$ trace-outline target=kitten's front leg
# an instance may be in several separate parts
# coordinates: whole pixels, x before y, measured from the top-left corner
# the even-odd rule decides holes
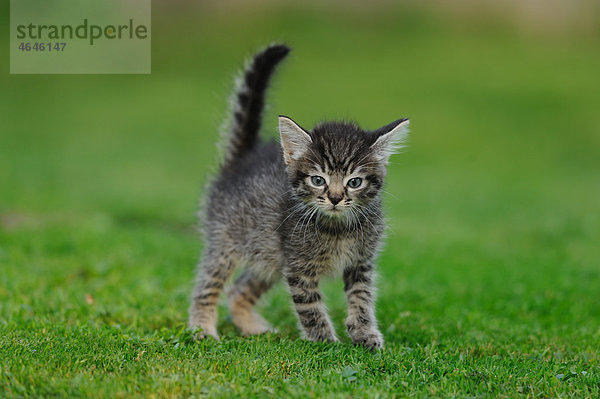
[[[338,341],[332,324],[326,312],[325,306],[322,301],[322,295],[318,285],[318,278],[309,276],[305,273],[296,271],[287,272],[287,280],[298,317],[306,338],[312,341],[322,341],[333,342]]]
[[[374,307],[373,267],[372,263],[363,263],[351,266],[344,270],[344,284],[348,305],[348,315],[346,321],[348,332],[354,343],[373,350],[383,347],[383,336],[378,330]]]

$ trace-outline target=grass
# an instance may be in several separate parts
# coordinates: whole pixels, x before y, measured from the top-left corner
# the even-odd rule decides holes
[[[469,27],[408,10],[385,15],[290,7],[210,13],[156,13],[153,23],[153,75],[145,76],[0,76],[0,385],[1,397],[388,397],[392,396],[481,397],[600,397],[600,228],[599,133],[600,61],[597,38],[521,36],[496,25]],[[327,303],[343,343],[323,344],[300,341],[288,295],[280,285],[261,304],[262,313],[281,330],[277,335],[240,338],[223,307],[219,325],[222,341],[193,342],[185,329],[188,297],[201,244],[195,232],[195,210],[204,177],[215,168],[214,144],[225,107],[229,77],[250,50],[275,38],[291,43],[295,51],[277,77],[266,117],[266,135],[274,135],[274,115],[285,112],[307,127],[325,117],[352,118],[372,129],[405,115],[412,118],[413,134],[408,152],[394,157],[388,176],[386,202],[390,224],[387,245],[379,261],[378,316],[387,347],[376,354],[351,346],[343,331],[345,305],[340,281],[326,282]]]

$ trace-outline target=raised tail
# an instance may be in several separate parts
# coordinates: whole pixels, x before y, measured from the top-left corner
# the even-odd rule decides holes
[[[286,57],[290,50],[287,46],[280,44],[272,44],[255,55],[243,73],[237,81],[232,103],[233,115],[225,152],[223,167],[229,166],[251,149],[257,141],[261,123],[266,88],[277,64]]]

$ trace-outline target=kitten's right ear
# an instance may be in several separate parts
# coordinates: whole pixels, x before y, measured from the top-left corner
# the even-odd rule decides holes
[[[296,160],[303,154],[307,147],[312,141],[310,135],[290,118],[280,115],[279,118],[279,129],[285,164],[287,165]]]
[[[371,147],[373,150],[375,156],[378,160],[387,164],[389,157],[399,149],[404,147],[404,142],[409,132],[408,126],[410,122],[409,119],[404,118],[395,121],[373,132],[378,138]]]

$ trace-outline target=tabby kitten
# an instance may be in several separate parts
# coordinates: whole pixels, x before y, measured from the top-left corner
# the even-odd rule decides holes
[[[276,44],[268,47],[254,57],[237,84],[232,123],[224,160],[219,174],[209,188],[205,212],[205,249],[198,268],[197,279],[190,308],[189,327],[198,331],[197,337],[211,336],[217,339],[217,300],[226,282],[238,264],[245,268],[228,293],[228,301],[233,321],[242,334],[258,334],[273,330],[271,325],[252,308],[260,297],[281,277],[288,286],[304,336],[312,341],[338,341],[323,302],[319,284],[321,277],[342,272],[348,305],[347,330],[354,343],[372,349],[383,347],[383,338],[377,327],[374,306],[374,259],[379,251],[384,230],[381,202],[381,190],[389,157],[407,135],[408,119],[400,119],[374,131],[365,131],[352,122],[322,122],[308,132],[286,116],[279,116],[280,143],[262,140],[258,137],[267,84],[276,66],[291,51],[287,46]]]

